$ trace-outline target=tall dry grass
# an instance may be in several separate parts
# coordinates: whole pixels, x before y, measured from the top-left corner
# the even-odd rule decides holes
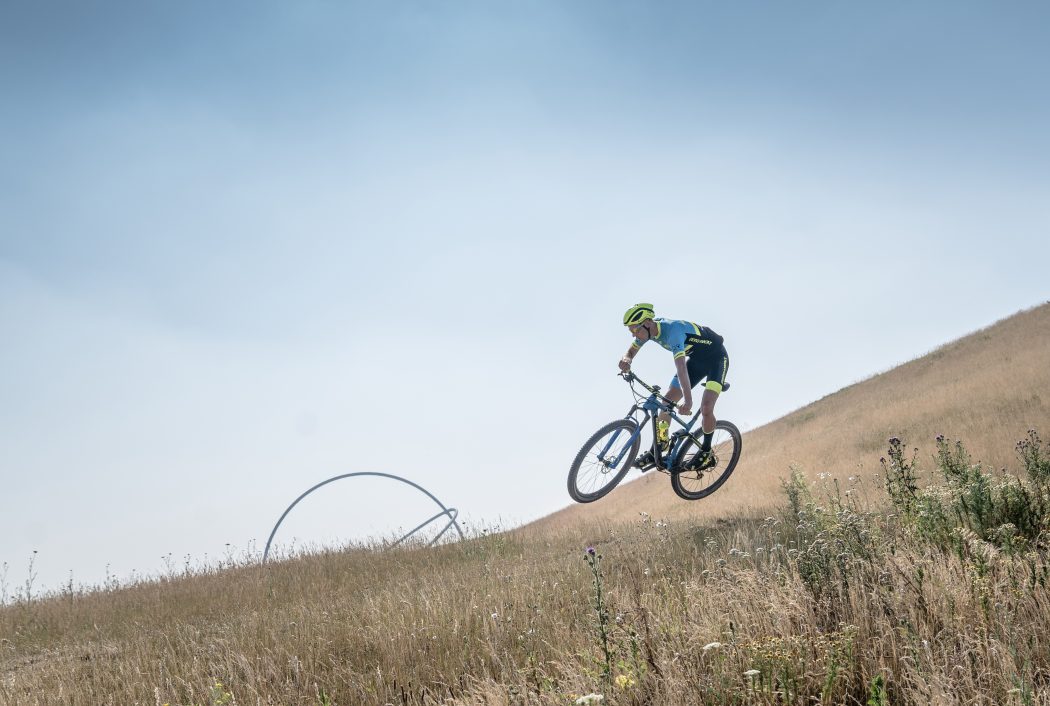
[[[936,433],[971,440],[975,457],[1018,469],[1012,443],[1031,425],[1050,430],[1045,392],[1050,375],[1050,308],[1044,305],[816,403],[745,437],[746,455],[731,483],[703,503],[677,502],[662,476],[629,484],[593,507],[574,508],[520,531],[480,536],[442,547],[366,548],[176,575],[110,590],[77,592],[0,607],[0,704],[315,704],[567,704],[595,692],[608,704],[1050,704],[1050,606],[1045,515],[1009,529],[1006,519],[1027,517],[1010,504],[1023,495],[990,477],[961,470],[955,487],[927,471],[913,500],[892,504],[883,483],[901,467],[877,463],[891,434],[928,447],[916,457],[932,471]],[[779,487],[793,462],[809,471],[809,481],[789,483],[790,497]],[[960,510],[957,502],[980,497],[980,487],[990,492],[978,514]],[[589,545],[601,556],[596,575],[587,561]]]
[[[1022,547],[982,539],[977,528],[959,525],[958,541],[942,542],[890,502],[882,486],[851,477],[795,477],[775,513],[703,525],[636,515],[632,522],[486,536],[436,548],[360,549],[145,583],[113,591],[61,596],[0,608],[0,703],[12,704],[568,704],[596,692],[609,704],[813,703],[950,704],[1050,703],[1050,596],[1047,592],[1047,538],[1040,535]]]

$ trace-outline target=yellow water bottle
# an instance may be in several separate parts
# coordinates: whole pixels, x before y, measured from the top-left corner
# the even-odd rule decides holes
[[[668,432],[670,424],[669,421],[657,419],[657,439],[660,445],[665,447],[668,442],[669,438]]]

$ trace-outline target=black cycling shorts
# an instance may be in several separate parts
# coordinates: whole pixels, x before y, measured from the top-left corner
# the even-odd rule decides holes
[[[729,357],[724,346],[720,346],[717,350],[707,351],[700,355],[689,356],[686,366],[691,386],[695,388],[699,381],[706,378],[705,388],[720,393],[724,387],[729,366]],[[673,384],[678,381],[676,375],[671,385],[681,387]]]

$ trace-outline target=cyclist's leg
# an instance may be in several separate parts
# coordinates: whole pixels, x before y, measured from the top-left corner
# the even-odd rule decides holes
[[[716,418],[714,412],[715,405],[725,383],[729,365],[728,355],[723,346],[712,358],[705,372],[707,380],[701,402],[702,423],[701,427],[704,434],[704,440],[703,447],[705,451],[710,449],[711,438],[716,426]]]
[[[714,410],[715,404],[720,393],[711,388],[705,388],[701,400],[701,407],[700,412],[702,416],[701,428],[706,436],[713,433],[717,421],[714,414]]]
[[[687,358],[686,366],[692,388],[695,388],[699,381],[705,377],[707,368],[712,367],[709,365],[704,366],[704,359],[698,355]],[[677,403],[685,396],[677,374],[672,379],[668,387],[668,391],[664,396],[672,402]],[[670,415],[665,412],[661,412],[658,416],[658,421],[665,425],[661,428],[665,429],[669,426],[670,420]]]
[[[657,416],[657,424],[660,444],[665,444],[668,440],[668,432],[670,424],[670,417],[669,413],[665,411],[661,411]],[[677,379],[677,375],[668,390],[664,396],[674,404],[681,400],[684,394],[680,385],[676,385]]]
[[[679,384],[677,384],[677,375],[668,390],[664,395],[669,401],[676,403],[680,401],[684,395],[683,391]],[[669,422],[669,414],[665,412],[661,412],[658,416],[658,418]]]
[[[656,437],[653,441],[661,447],[662,452],[666,452],[669,440],[670,415],[662,410],[656,417]],[[677,375],[664,396],[673,403],[679,401],[683,395],[681,388],[677,383]],[[644,467],[655,462],[654,450],[650,449],[636,459],[635,465]]]

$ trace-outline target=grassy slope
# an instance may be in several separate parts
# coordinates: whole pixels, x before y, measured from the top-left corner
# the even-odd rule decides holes
[[[933,454],[936,434],[964,440],[976,459],[996,468],[1015,464],[1011,446],[1030,428],[1050,429],[1050,303],[1010,317],[891,370],[838,391],[745,435],[742,460],[730,481],[712,497],[696,502],[683,501],[673,494],[668,477],[652,472],[619,488],[605,498],[589,505],[572,505],[530,525],[536,528],[552,529],[592,521],[634,520],[642,510],[656,517],[706,520],[734,515],[749,509],[759,514],[781,498],[780,483],[794,463],[811,475],[824,471],[865,476],[880,472],[878,460],[889,437],[896,435],[918,448],[924,457]]]
[[[911,547],[892,523],[850,515],[875,537],[868,546],[899,548],[853,568],[848,583],[832,579],[815,587],[800,574],[795,529],[790,522],[764,522],[741,508],[768,511],[781,497],[779,480],[792,460],[812,471],[871,472],[889,434],[927,440],[938,432],[966,439],[976,456],[1017,469],[1009,451],[1028,426],[1050,429],[1048,405],[1040,396],[1050,378],[1050,305],[1018,315],[898,368],[838,392],[746,436],[748,456],[731,483],[708,500],[690,504],[676,499],[663,475],[632,483],[593,506],[573,506],[521,532],[478,538],[440,548],[346,552],[170,579],[121,589],[0,608],[0,704],[232,704],[277,703],[570,704],[578,694],[603,688],[610,704],[782,703],[771,681],[748,682],[745,671],[784,676],[793,703],[862,703],[876,679],[886,679],[891,703],[1005,703],[1033,691],[1037,704],[1050,702],[1050,613],[1044,556],[1022,563],[988,549],[987,560]],[[621,690],[600,679],[602,656],[596,643],[592,584],[581,549],[594,544],[605,556],[605,582],[615,674],[638,682]],[[884,502],[877,485],[856,481],[857,496]],[[685,521],[639,521],[638,510]],[[786,455],[783,438],[801,439]],[[734,520],[709,522],[732,511]]]

